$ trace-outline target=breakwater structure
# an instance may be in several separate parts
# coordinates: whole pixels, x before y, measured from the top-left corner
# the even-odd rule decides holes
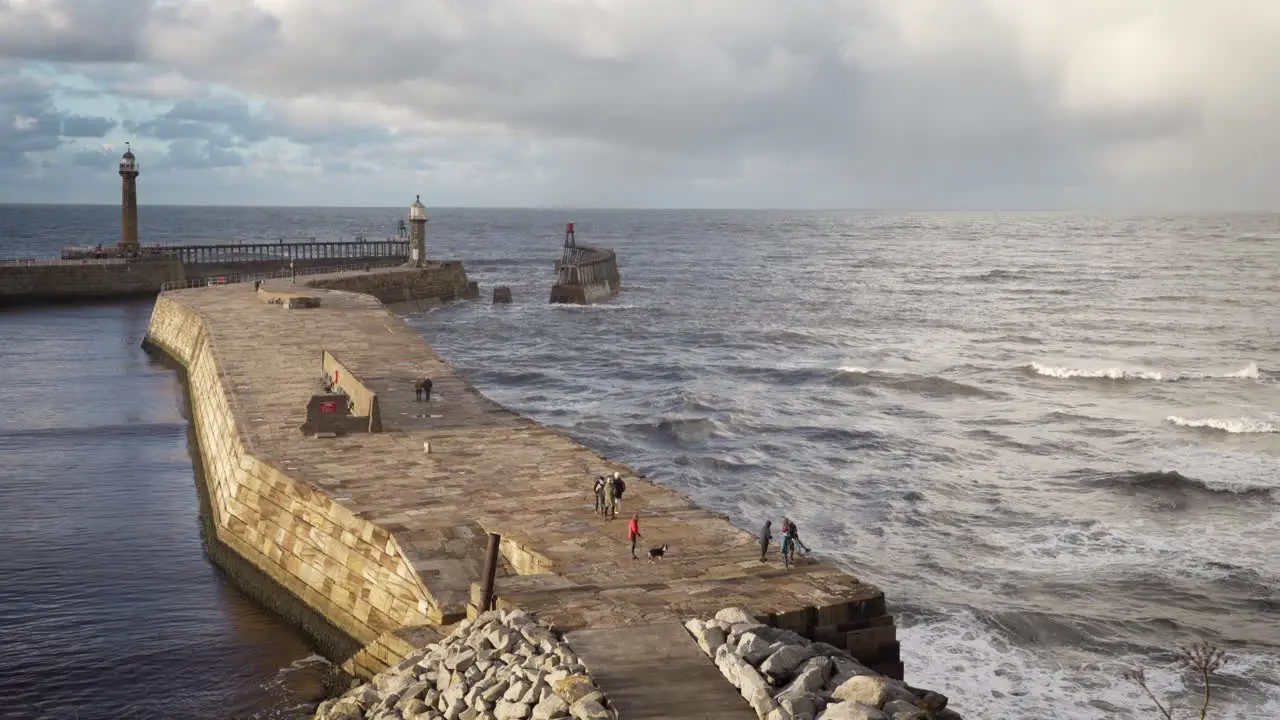
[[[555,265],[555,282],[550,291],[550,303],[589,304],[602,301],[612,297],[619,291],[621,284],[615,252],[611,249],[577,245],[574,223],[567,223],[562,255]]]
[[[142,169],[132,149],[127,149],[117,166],[122,185],[121,241],[113,245],[76,246],[64,248],[59,259],[24,259],[0,261],[0,307],[34,303],[71,302],[151,297],[167,286],[228,282],[228,278],[247,279],[251,275],[264,276],[303,273],[342,266],[385,267],[426,263],[425,212],[417,201],[417,220],[412,206],[410,222],[417,235],[407,238],[404,231],[392,238],[370,240],[360,236],[351,241],[279,240],[275,242],[174,245],[144,245],[139,242],[139,219],[137,203],[137,181]],[[413,255],[420,246],[421,255]]]
[[[763,563],[756,538],[720,515],[697,508],[687,497],[489,400],[462,379],[374,294],[395,301],[398,270],[389,270],[167,291],[157,298],[145,343],[176,361],[185,379],[203,495],[207,497],[210,557],[252,595],[303,627],[342,669],[365,680],[411,662],[415,654],[490,609],[527,612],[562,637],[621,718],[749,717],[790,718],[779,701],[733,691],[748,675],[725,659],[735,675],[716,669],[685,622],[715,616],[728,604],[742,609],[750,624],[724,623],[729,635],[760,626],[779,634],[766,645],[778,653],[796,636],[846,655],[868,674],[896,682],[904,676],[894,622],[881,590],[825,563],[810,559],[785,570],[776,560]],[[626,514],[637,514],[647,543],[670,548],[659,562],[632,559],[624,520],[608,520],[592,512],[592,479],[616,472],[627,481]],[[475,640],[474,655],[433,670],[441,694],[481,660],[492,664],[501,655],[489,640]],[[547,699],[512,692],[511,718]],[[419,716],[456,718],[462,706],[450,695],[448,715],[439,706]],[[712,698],[724,711],[710,714],[693,698]],[[772,683],[799,669],[808,656],[775,673]],[[429,377],[433,389],[420,401],[414,387]],[[468,703],[489,690],[466,690]]]

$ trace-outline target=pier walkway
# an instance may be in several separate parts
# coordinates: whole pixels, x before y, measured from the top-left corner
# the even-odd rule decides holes
[[[366,640],[399,629],[382,626],[402,601],[386,598],[376,584],[345,594],[342,577],[372,581],[380,570],[340,548],[361,542],[319,516],[304,495],[317,491],[380,530],[363,536],[396,548],[416,573],[428,595],[423,611],[431,623],[448,624],[463,616],[480,580],[485,531],[501,534],[503,565],[495,587],[499,604],[520,606],[561,629],[627,717],[644,718],[647,706],[670,718],[746,718],[752,713],[679,625],[690,617],[709,617],[725,606],[740,606],[777,625],[846,647],[863,661],[901,676],[897,644],[881,590],[823,563],[807,562],[785,571],[775,559],[762,564],[756,538],[686,497],[486,399],[443,362],[420,335],[370,295],[308,288],[320,307],[291,310],[264,300],[300,288],[286,281],[264,283],[261,295],[248,284],[177,290],[162,295],[151,335],[174,336],[200,324],[231,414],[228,422],[201,419],[202,433],[233,425],[250,455],[304,487],[302,498],[267,488],[252,496],[248,487],[222,489],[227,537],[254,538],[241,550],[278,560],[288,587],[322,587],[319,612],[353,613],[367,624]],[[300,432],[307,403],[323,384],[322,355],[327,351],[378,398],[384,431],[315,439]],[[628,481],[623,516],[609,522],[593,513],[593,478],[616,470]],[[631,559],[624,517],[639,513],[646,546],[669,545],[662,562]],[[430,403],[415,401],[414,382],[426,376],[434,380]],[[658,703],[666,687],[677,688],[684,710]],[[289,526],[281,514],[297,516],[300,530],[252,531]],[[339,547],[337,554],[316,558],[314,547]]]
[[[734,687],[730,684],[679,623],[671,622],[633,628],[584,630],[568,634],[566,638],[621,717],[627,720],[756,720],[756,714]]]

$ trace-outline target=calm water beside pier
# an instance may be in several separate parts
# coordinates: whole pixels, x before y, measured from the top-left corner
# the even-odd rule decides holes
[[[0,717],[69,719],[242,718],[299,718],[319,692],[324,665],[301,635],[240,595],[205,559],[181,388],[173,370],[153,362],[140,347],[152,305],[147,302],[84,307],[47,308],[0,313],[0,355],[7,411],[0,416]]]
[[[1052,214],[523,211],[447,210],[432,213],[429,248],[435,256],[462,259],[487,296],[495,283],[512,286],[516,304],[463,303],[408,320],[486,394],[646,472],[749,528],[789,512],[819,552],[886,589],[899,620],[909,678],[947,693],[966,717],[1032,720],[1136,720],[1152,716],[1139,692],[1119,675],[1132,664],[1147,664],[1159,693],[1184,691],[1183,678],[1165,670],[1171,645],[1201,638],[1222,643],[1231,657],[1217,690],[1218,720],[1280,717],[1280,343],[1280,216],[1132,217]],[[149,308],[144,305],[0,312],[0,356],[18,415],[0,416],[0,643],[0,714],[15,692],[65,711],[87,703],[256,707],[278,682],[314,671],[288,669],[310,652],[298,636],[229,591],[200,554],[199,524],[176,379],[137,350]],[[140,214],[144,240],[202,242],[391,234],[405,209],[147,208]],[[117,208],[0,208],[0,256],[50,255],[67,242],[114,242]],[[611,304],[588,308],[547,306],[551,271],[565,220],[577,220],[579,240],[618,249],[625,291]]]

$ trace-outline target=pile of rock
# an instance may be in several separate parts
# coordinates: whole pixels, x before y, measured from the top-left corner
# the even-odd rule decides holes
[[[611,720],[613,716],[607,701],[572,650],[553,631],[519,610],[486,612],[473,621],[464,621],[443,641],[427,646],[373,679],[318,707],[315,720],[554,720],[571,717],[580,720]]]
[[[934,692],[917,689],[872,671],[852,658],[846,651],[825,643],[815,643],[797,633],[764,625],[740,608],[725,608],[711,620],[691,619],[684,625],[725,676],[737,688],[762,720],[960,720],[960,715],[946,709],[947,697]]]

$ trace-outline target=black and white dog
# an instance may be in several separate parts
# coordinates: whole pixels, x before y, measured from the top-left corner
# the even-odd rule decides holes
[[[652,562],[663,559],[668,546],[665,544],[660,547],[648,549],[649,562]]]

